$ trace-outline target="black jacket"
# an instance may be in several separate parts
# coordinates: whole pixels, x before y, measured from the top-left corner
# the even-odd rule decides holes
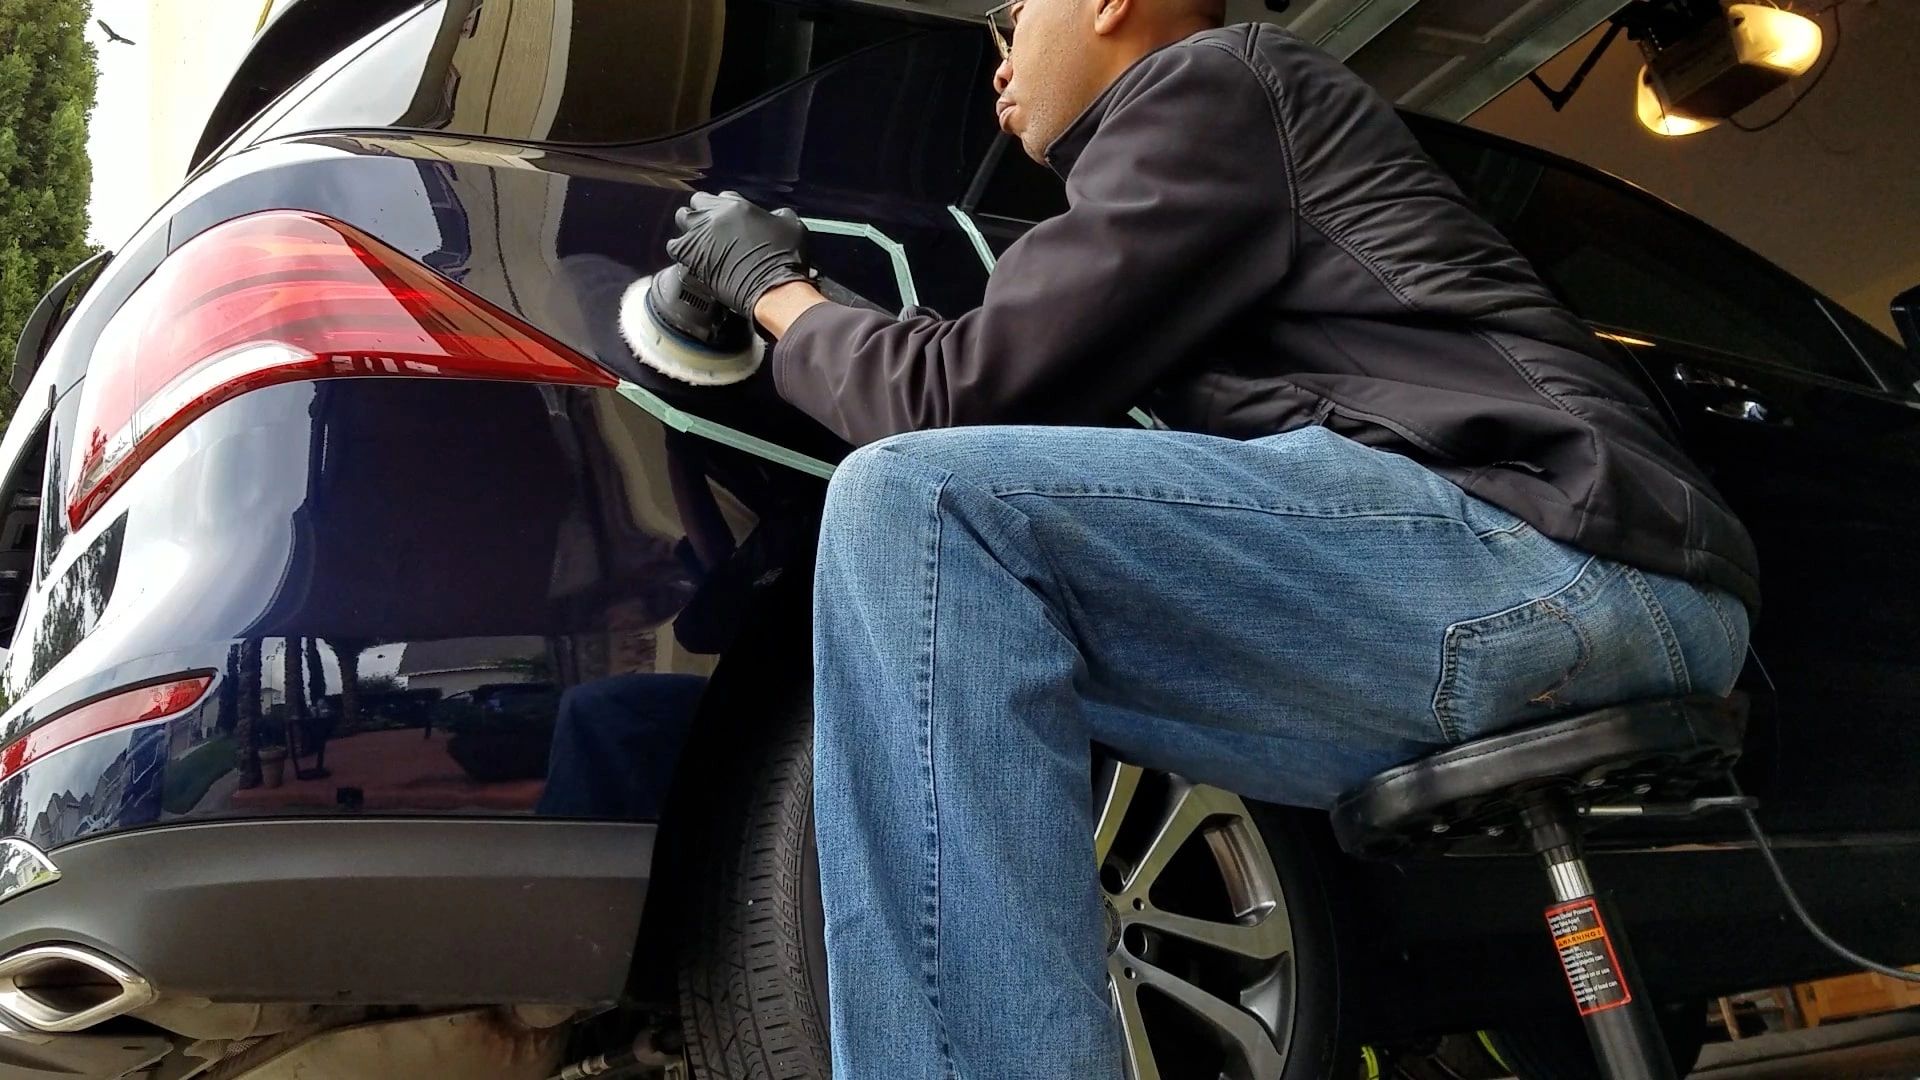
[[[782,396],[857,444],[907,430],[980,423],[1104,424],[1139,403],[1173,428],[1247,439],[1318,423],[1366,444],[1404,454],[1564,543],[1649,570],[1721,585],[1757,609],[1757,559],[1747,532],[1683,451],[1645,393],[1423,151],[1389,105],[1339,62],[1277,27],[1258,23],[1202,33],[1144,58],[1112,86],[1049,149],[1050,164],[1066,179],[1069,210],[1038,225],[1005,252],[979,308],[955,319],[891,319],[873,312],[822,304],[803,314],[773,351],[773,374]]]

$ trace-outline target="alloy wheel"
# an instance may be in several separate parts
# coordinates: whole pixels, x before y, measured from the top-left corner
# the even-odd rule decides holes
[[[1097,772],[1094,793],[1096,855],[1107,906],[1110,983],[1134,1080],[1179,1080],[1186,1077],[1277,1080],[1284,1071],[1296,1010],[1293,930],[1277,871],[1256,822],[1238,795],[1110,760]]]

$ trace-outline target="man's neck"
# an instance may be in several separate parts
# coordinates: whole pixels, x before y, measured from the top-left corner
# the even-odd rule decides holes
[[[1115,49],[1112,54],[1118,66],[1109,73],[1103,88],[1084,111],[1048,149],[1046,164],[1064,180],[1092,132],[1089,127],[1101,109],[1103,100],[1114,84],[1143,59],[1155,52],[1185,40],[1195,34],[1219,28],[1215,23],[1197,20],[1188,20],[1151,35],[1141,33],[1139,41],[1152,43],[1150,47],[1142,45]],[[1175,34],[1181,28],[1188,32]]]
[[[1143,57],[1205,31],[1220,28],[1220,24],[1209,20],[1189,17],[1185,18],[1166,18],[1150,26],[1143,26],[1127,32],[1125,37],[1115,43],[1113,62],[1109,66],[1107,86],[1116,80]]]

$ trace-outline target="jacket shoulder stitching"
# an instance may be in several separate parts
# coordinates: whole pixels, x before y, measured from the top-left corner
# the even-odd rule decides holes
[[[1254,46],[1262,27],[1250,27],[1245,40],[1245,55],[1240,57],[1267,90],[1276,128],[1287,164],[1287,174],[1290,202],[1299,218],[1327,238],[1361,265],[1408,311],[1419,313],[1421,308],[1391,275],[1343,230],[1337,230],[1313,210],[1294,170],[1294,156],[1289,127],[1285,120],[1283,99],[1277,76],[1254,56]]]
[[[1280,148],[1290,207],[1298,214],[1300,209],[1300,198],[1293,152],[1288,132],[1281,115],[1280,90],[1276,80],[1253,57],[1253,44],[1259,29],[1255,27],[1250,29],[1237,49],[1233,43],[1216,38],[1209,38],[1196,43],[1199,47],[1211,48],[1233,57],[1241,63],[1256,80],[1264,91],[1277,142]]]

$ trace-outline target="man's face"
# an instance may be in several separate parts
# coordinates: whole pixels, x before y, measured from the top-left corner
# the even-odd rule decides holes
[[[1078,117],[1099,91],[1088,88],[1093,81],[1089,62],[1094,35],[1092,13],[1085,0],[1023,0],[1012,7],[999,25],[1013,24],[1010,54],[995,71],[996,115],[1002,130],[1018,138],[1029,157],[1044,164],[1046,148]]]

